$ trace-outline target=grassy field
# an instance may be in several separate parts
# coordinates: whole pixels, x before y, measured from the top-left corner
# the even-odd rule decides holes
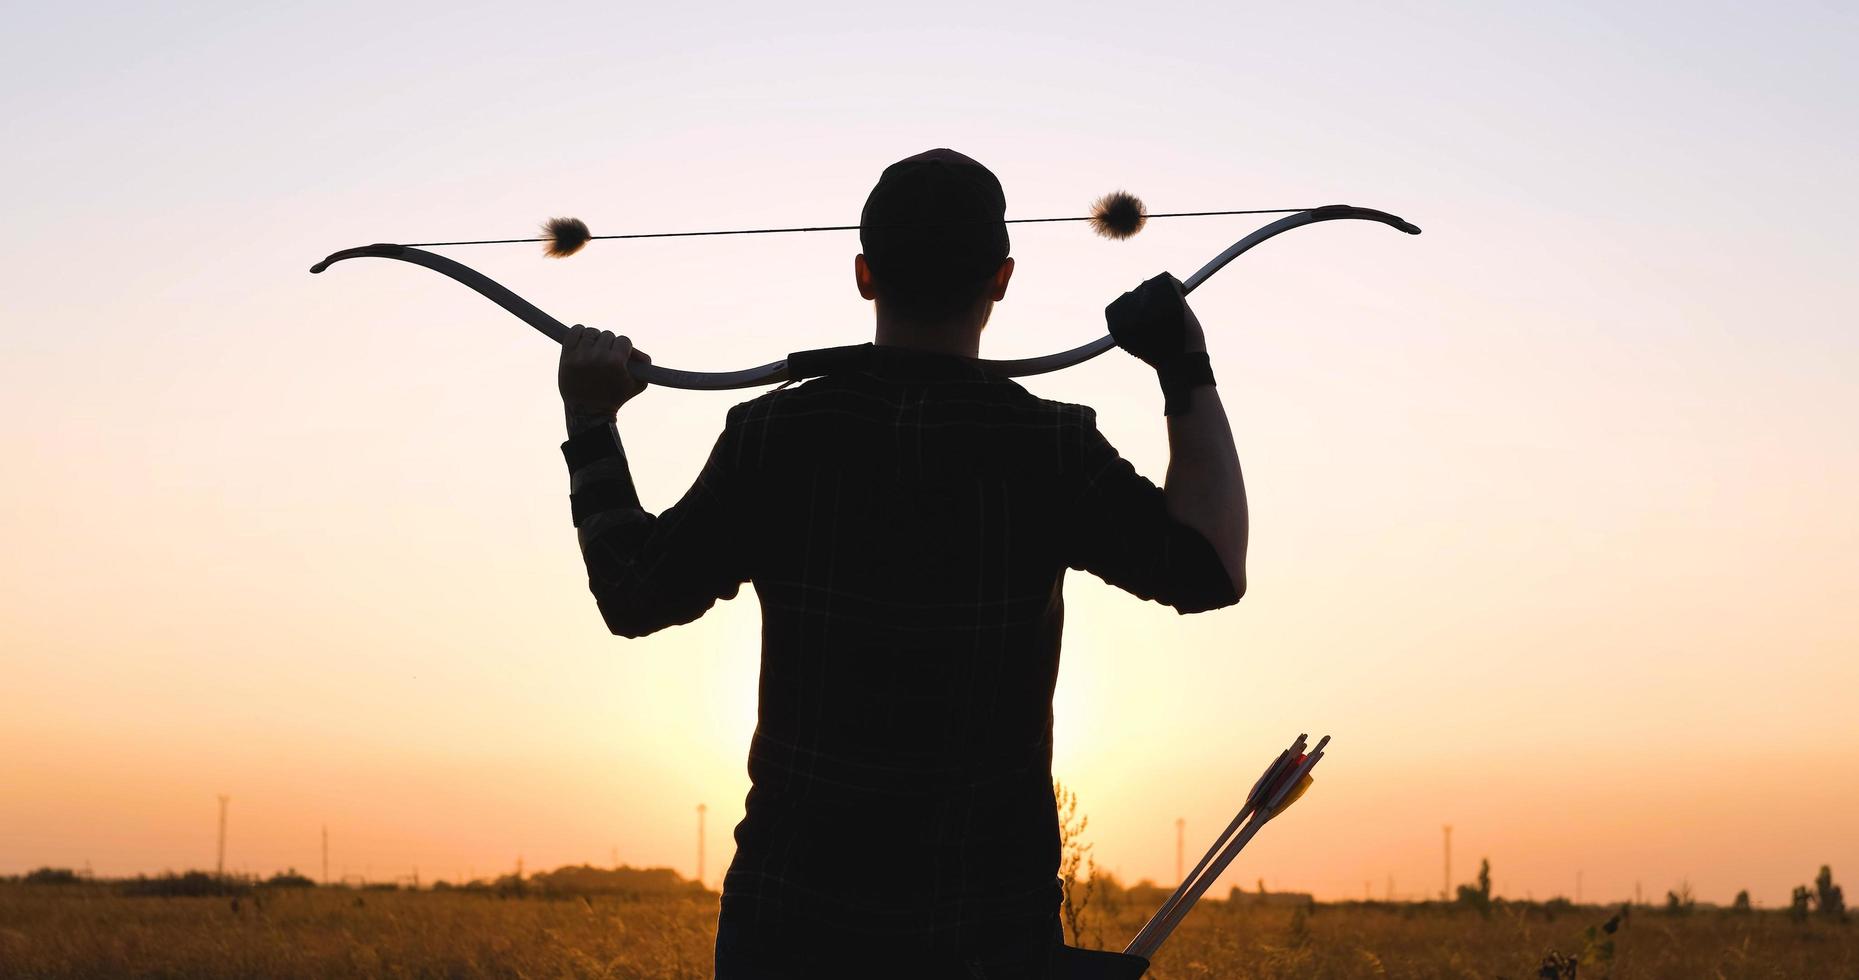
[[[260,889],[238,897],[129,897],[106,885],[0,885],[0,977],[357,977],[709,978],[715,896],[523,898],[453,892]],[[1598,928],[1618,910],[1582,907],[1550,914],[1540,908],[1500,907],[1490,913],[1399,905],[1320,905],[1307,909],[1205,902],[1170,942],[1148,975],[1157,978],[1471,978],[1610,977],[1626,980],[1717,978],[1859,978],[1859,924],[1795,923],[1780,913],[1734,914],[1712,910],[1673,916],[1638,908],[1610,935]],[[1099,910],[1084,932],[1117,945],[1134,931],[1149,909],[1128,906]],[[1578,973],[1544,971],[1550,954],[1578,958]]]

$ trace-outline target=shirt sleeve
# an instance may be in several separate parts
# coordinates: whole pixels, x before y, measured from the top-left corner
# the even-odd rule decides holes
[[[694,484],[677,503],[657,516],[647,512],[639,502],[617,429],[611,424],[578,432],[561,446],[570,471],[571,507],[592,594],[611,633],[632,638],[697,619],[719,599],[733,598],[747,577],[742,556],[745,551],[739,520],[732,429],[727,426]]]
[[[1088,572],[1140,598],[1160,602],[1186,614],[1232,605],[1240,599],[1216,551],[1200,532],[1180,522],[1168,513],[1164,491],[1136,471],[1097,430],[1094,413],[1086,412],[1077,479],[1077,492],[1069,516],[1067,566]]]

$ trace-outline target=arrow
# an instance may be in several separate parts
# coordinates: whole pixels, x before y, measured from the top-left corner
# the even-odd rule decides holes
[[[1124,954],[1150,959],[1198,900],[1265,824],[1278,816],[1304,795],[1312,783],[1311,770],[1320,761],[1331,738],[1325,736],[1306,754],[1306,735],[1302,734],[1269,765],[1250,791],[1241,810],[1171,896],[1128,945]]]

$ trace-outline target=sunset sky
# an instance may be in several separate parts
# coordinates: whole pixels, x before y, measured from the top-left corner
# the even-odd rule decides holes
[[[1251,846],[1221,883],[1308,890],[1326,899],[1439,892],[1442,824],[1453,824],[1456,881],[1488,855],[1501,894],[1619,899],[1691,884],[1702,900],[1781,904],[1825,862],[1849,885],[1859,874],[1859,222],[1859,11],[1833,4],[1090,4],[394,5],[333,3],[13,7],[0,48],[6,235],[0,241],[0,875],[53,864],[113,875],[213,866],[217,793],[231,795],[230,870],[317,870],[319,829],[329,827],[332,874],[450,878],[609,860],[695,871],[695,805],[709,805],[707,883],[719,884],[746,789],[760,622],[751,592],[687,626],[634,642],[608,636],[588,595],[569,517],[552,344],[456,283],[396,262],[355,262],[307,275],[326,252],[367,242],[525,236],[548,215],[577,214],[600,233],[851,222],[883,166],[926,147],[954,146],[996,170],[1014,217],[1074,214],[1121,186],[1161,211],[1361,204],[1405,215],[1424,236],[1345,221],[1296,231],[1245,256],[1195,294],[1252,492],[1250,592],[1238,607],[1189,618],[1071,575],[1054,774],[1078,791],[1099,862],[1125,879],[1173,879],[1176,817],[1187,819],[1190,858],[1226,822],[1263,764],[1299,730],[1335,737],[1312,794]],[[871,313],[852,286],[853,234],[596,244],[560,263],[525,245],[449,250],[563,319],[619,330],[667,366],[725,370],[870,336]],[[983,340],[987,357],[1040,355],[1100,336],[1104,303],[1163,268],[1184,276],[1266,217],[1159,221],[1129,243],[1103,243],[1073,224],[1015,228],[1018,273]],[[650,390],[619,418],[644,499],[656,511],[684,492],[738,394]],[[1118,352],[1026,385],[1041,396],[1096,405],[1106,435],[1152,479],[1167,463],[1159,394],[1145,367]]]

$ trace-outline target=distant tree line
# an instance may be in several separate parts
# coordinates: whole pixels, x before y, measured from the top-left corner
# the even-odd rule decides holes
[[[444,881],[433,882],[432,890],[491,893],[503,897],[523,896],[554,897],[602,895],[641,899],[683,894],[701,895],[706,892],[700,883],[684,879],[670,868],[598,868],[583,865],[566,867],[525,877],[519,874],[455,885]],[[32,886],[88,886],[109,888],[129,896],[184,897],[235,897],[261,890],[318,888],[318,883],[292,868],[265,878],[191,871],[97,882],[71,869],[44,867],[14,878],[0,878]],[[402,886],[391,881],[362,884],[362,890],[397,890]]]
[[[1793,889],[1789,912],[1794,921],[1804,923],[1816,917],[1826,921],[1844,923],[1847,917],[1842,887],[1834,882],[1830,867],[1823,864],[1811,887],[1804,884]],[[1492,896],[1489,859],[1482,859],[1475,882],[1457,885],[1454,905],[1488,914],[1494,905],[1504,902]],[[1686,881],[1666,893],[1664,909],[1667,914],[1677,916],[1689,915],[1699,906],[1691,885]],[[1744,914],[1753,912],[1749,892],[1745,888],[1737,893],[1728,910],[1733,913]],[[1573,908],[1573,903],[1562,897],[1553,897],[1540,906],[1550,913]]]

